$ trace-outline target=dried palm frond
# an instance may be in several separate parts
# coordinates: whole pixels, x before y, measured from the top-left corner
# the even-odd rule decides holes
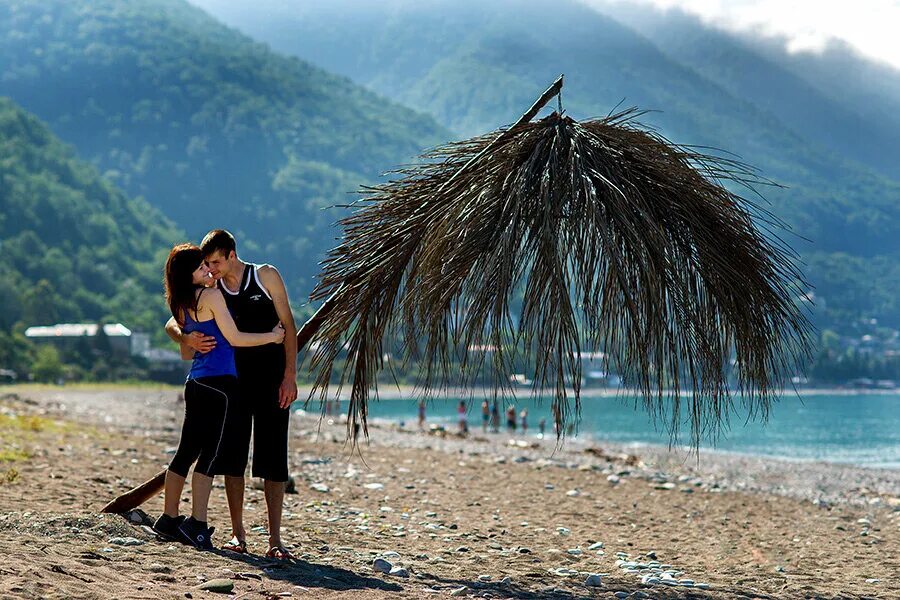
[[[665,422],[674,440],[687,410],[692,444],[721,428],[738,394],[753,414],[766,415],[787,374],[805,352],[808,324],[796,302],[802,281],[791,252],[775,235],[780,225],[768,212],[724,186],[726,182],[750,189],[767,182],[743,163],[675,144],[637,124],[638,111],[631,109],[604,118],[579,122],[557,112],[536,122],[520,122],[510,129],[440,147],[424,156],[424,163],[397,171],[394,181],[368,189],[359,209],[343,220],[344,238],[326,260],[313,300],[331,297],[332,308],[321,322],[310,364],[318,373],[313,393],[325,397],[339,353],[347,351],[339,385],[352,384],[347,434],[356,442],[360,424],[365,435],[369,393],[374,390],[386,340],[400,339],[405,358],[419,360],[424,369],[424,394],[450,380],[468,382],[486,366],[493,371],[496,391],[503,392],[514,360],[527,360],[537,392],[551,393],[558,432],[579,408],[582,351],[603,351],[605,368],[614,367],[628,385],[636,387],[650,416]],[[523,294],[521,309],[514,315],[510,305],[516,292]],[[729,387],[732,360],[736,390]],[[489,354],[474,350],[487,345],[495,350]]]

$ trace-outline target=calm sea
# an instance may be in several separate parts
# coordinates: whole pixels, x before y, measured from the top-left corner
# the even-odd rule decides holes
[[[817,460],[884,468],[900,468],[900,394],[880,395],[836,395],[823,393],[784,397],[774,406],[766,423],[748,421],[739,409],[731,416],[729,429],[715,442],[704,440],[701,447],[749,454],[788,458],[795,460]],[[656,430],[643,410],[634,408],[634,398],[584,398],[577,437],[637,444],[668,444],[668,434],[664,431]],[[370,404],[370,418],[395,422],[404,421],[407,427],[416,427],[416,401],[383,399]],[[536,435],[540,418],[546,419],[548,435],[553,433],[549,402],[522,397],[516,400],[517,411],[528,408],[528,436]],[[455,428],[457,399],[435,399],[427,405],[427,421]],[[468,414],[470,427],[481,429],[480,400],[470,403]]]

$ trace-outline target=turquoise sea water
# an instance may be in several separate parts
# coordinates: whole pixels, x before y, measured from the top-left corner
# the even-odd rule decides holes
[[[767,423],[746,422],[746,415],[738,407],[730,420],[730,428],[714,443],[706,439],[700,447],[720,450],[801,460],[817,460],[885,468],[900,468],[900,394],[880,395],[835,395],[822,393],[801,396],[786,396],[773,406]],[[578,437],[638,444],[668,444],[667,432],[655,430],[643,409],[634,410],[634,397],[617,398],[583,398]],[[382,400],[370,402],[370,419],[406,422],[406,427],[416,427],[416,400]],[[528,410],[528,436],[536,435],[540,418],[547,419],[547,433],[553,435],[549,401],[521,397],[516,399],[517,412],[525,406]],[[427,406],[427,421],[455,428],[457,399],[434,399]],[[468,419],[471,428],[481,431],[481,398],[469,403]],[[682,441],[687,442],[687,428],[683,428]]]

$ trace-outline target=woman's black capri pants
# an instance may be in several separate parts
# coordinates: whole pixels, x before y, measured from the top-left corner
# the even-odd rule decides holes
[[[234,376],[227,375],[191,379],[186,382],[184,395],[185,405],[185,414],[179,446],[169,466],[171,472],[186,477],[192,464],[196,462],[194,471],[209,476],[214,476],[214,464],[223,443],[223,427],[229,402],[235,399],[237,380]]]

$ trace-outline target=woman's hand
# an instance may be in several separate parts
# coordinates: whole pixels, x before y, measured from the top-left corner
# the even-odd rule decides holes
[[[271,333],[273,334],[273,339],[272,343],[279,344],[283,342],[285,335],[285,330],[283,326],[279,322],[273,329]]]

